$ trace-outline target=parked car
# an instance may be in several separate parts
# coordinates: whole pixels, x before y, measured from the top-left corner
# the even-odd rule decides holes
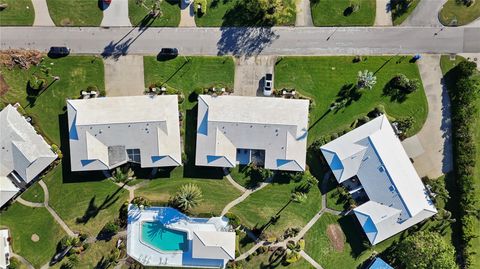
[[[186,6],[187,6],[191,4],[192,0],[182,0],[182,1],[185,7]]]
[[[57,58],[69,56],[71,49],[65,46],[53,46],[55,47],[51,47],[48,53],[48,56],[51,58]]]
[[[172,59],[177,57],[179,53],[177,48],[162,48],[157,56],[157,60],[165,60]]]
[[[273,88],[273,74],[269,73],[268,72],[265,76],[264,82],[264,86],[263,93],[265,96],[270,96],[272,94]]]

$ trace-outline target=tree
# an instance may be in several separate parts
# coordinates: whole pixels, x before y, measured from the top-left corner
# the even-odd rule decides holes
[[[124,183],[127,181],[135,178],[134,173],[132,169],[126,166],[121,166],[123,167],[118,167],[113,171],[112,176],[113,181],[119,183]]]
[[[196,207],[201,200],[203,195],[201,189],[195,184],[191,183],[181,186],[180,188],[171,201],[174,206],[185,212],[189,212],[192,208]]]
[[[302,203],[306,202],[307,198],[308,198],[306,193],[300,192],[293,192],[291,195],[291,200],[294,202],[298,203]]]
[[[457,268],[455,261],[455,253],[453,247],[444,240],[438,233],[421,231],[408,237],[399,243],[394,255],[405,267],[407,269],[413,268],[418,269],[429,269],[433,268],[440,269],[450,269]]]
[[[467,61],[463,60],[465,61],[460,62],[454,69],[458,76],[463,78],[467,77],[471,77],[476,71],[477,64],[475,62]]]
[[[376,84],[377,80],[376,76],[373,75],[373,72],[370,72],[367,70],[362,71],[364,72],[360,71],[358,72],[357,81],[357,87],[361,89],[366,88],[372,89],[375,84]]]
[[[318,179],[313,176],[309,171],[306,171],[304,174],[305,181],[309,189],[315,186],[319,183]]]
[[[131,202],[131,203],[139,208],[144,207],[150,207],[151,205],[151,204],[150,200],[142,196],[136,196],[138,197],[134,197],[134,198]]]
[[[247,21],[253,24],[267,25],[284,24],[288,22],[290,15],[294,13],[292,9],[286,2],[288,1],[278,0],[244,0],[238,2],[239,9],[243,10],[243,13],[238,15],[243,16],[245,21]]]
[[[107,222],[100,232],[100,234],[99,234],[101,238],[106,238],[104,239],[109,240],[118,232],[119,228],[118,224],[117,223],[113,221],[108,221],[110,222]]]

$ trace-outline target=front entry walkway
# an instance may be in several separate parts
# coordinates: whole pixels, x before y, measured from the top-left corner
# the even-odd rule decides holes
[[[442,83],[443,76],[440,66],[440,55],[422,55],[422,59],[418,63],[419,69],[426,95],[429,109],[427,119],[424,125],[418,134],[403,141],[408,155],[414,160],[413,164],[417,171],[420,177],[437,178],[453,169],[451,134],[450,103],[449,97],[446,89]],[[408,152],[412,145],[418,144],[419,142],[424,151],[419,156],[418,152]]]
[[[101,24],[102,27],[109,27],[128,26],[132,26],[129,18],[128,5],[128,0],[114,0],[108,5],[104,4],[103,18]]]
[[[35,17],[34,21],[33,26],[55,26],[55,25],[49,14],[48,8],[46,0],[32,0],[32,3],[34,7]]]
[[[112,58],[104,59],[105,77],[106,96],[131,96],[142,95],[145,88],[144,77],[143,56],[126,55],[117,59]]]

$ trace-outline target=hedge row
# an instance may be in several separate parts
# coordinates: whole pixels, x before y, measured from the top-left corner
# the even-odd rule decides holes
[[[476,197],[476,193],[474,178],[474,174],[476,162],[476,146],[474,138],[474,131],[477,112],[478,95],[480,91],[480,84],[475,75],[476,69],[476,64],[472,62],[462,61],[446,75],[450,78],[448,91],[451,98],[452,108],[452,122],[453,138],[454,162],[459,198],[459,215],[461,222],[461,248],[462,264],[467,268],[471,266],[474,251],[470,241],[479,236],[475,232],[475,226],[478,223],[475,218],[477,218],[476,213],[479,203],[479,197]]]

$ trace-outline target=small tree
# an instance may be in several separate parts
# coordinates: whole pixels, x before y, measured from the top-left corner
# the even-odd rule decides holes
[[[376,84],[377,80],[376,76],[373,75],[373,72],[369,72],[368,70],[364,70],[363,72],[361,71],[358,72],[357,81],[357,87],[361,89],[365,88],[372,89],[375,84]]]
[[[151,204],[150,200],[142,196],[136,196],[138,197],[133,197],[135,198],[131,201],[131,205],[132,204],[140,208],[143,207],[150,207],[151,205]]]
[[[181,186],[179,190],[171,200],[171,204],[183,211],[186,212],[190,211],[192,208],[196,207],[201,200],[203,195],[201,189],[196,184],[190,183]]]
[[[100,237],[106,239],[106,240],[110,240],[114,235],[118,233],[119,227],[117,223],[113,221],[108,221],[110,222],[107,222],[100,232]]]
[[[118,167],[113,171],[112,176],[113,181],[119,183],[123,183],[127,182],[127,181],[135,178],[134,173],[132,169],[126,166],[121,166],[123,167]]]
[[[291,195],[291,199],[293,202],[300,203],[305,203],[307,199],[308,198],[306,193],[300,192],[293,192]]]

